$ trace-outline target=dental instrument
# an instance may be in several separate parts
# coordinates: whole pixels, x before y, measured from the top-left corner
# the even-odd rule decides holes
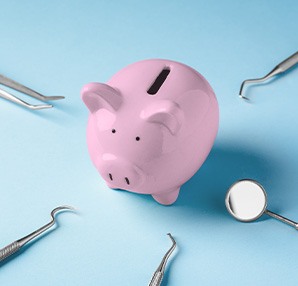
[[[243,95],[242,95],[244,87],[247,83],[256,83],[263,82],[279,74],[283,73],[291,68],[298,63],[298,51],[283,61],[279,64],[271,71],[266,75],[264,77],[253,79],[248,79],[243,81],[241,85],[239,93],[239,97],[243,99],[249,100],[248,98]]]
[[[42,101],[47,101],[64,99],[66,97],[62,96],[45,96],[19,83],[0,74],[0,84],[4,85],[20,92]],[[51,108],[54,106],[50,104],[48,104],[32,105],[10,93],[2,89],[0,89],[0,97],[15,103],[32,110],[37,110]]]
[[[51,214],[52,220],[47,224],[33,232],[26,236],[20,239],[15,241],[12,243],[1,249],[0,250],[0,262],[1,262],[17,252],[25,245],[29,242],[35,238],[39,236],[50,228],[55,225],[56,222],[55,217],[56,214],[61,211],[75,211],[74,207],[68,206],[60,206],[52,210]]]
[[[169,236],[172,242],[172,246],[171,247],[167,252],[163,258],[159,266],[155,272],[149,284],[149,286],[160,286],[162,282],[164,275],[166,265],[168,260],[170,256],[173,252],[176,247],[176,242],[170,233],[166,234]]]
[[[293,227],[298,231],[298,223],[286,218],[271,211],[267,210],[267,196],[265,190],[262,185],[255,181],[250,179],[246,179],[235,182],[229,189],[227,193],[225,202],[228,212],[236,219],[243,222],[248,222],[255,221],[265,213],[266,214]]]

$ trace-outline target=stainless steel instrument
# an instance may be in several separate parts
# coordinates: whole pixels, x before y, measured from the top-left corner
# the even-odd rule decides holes
[[[174,250],[176,246],[176,242],[170,233],[168,233],[168,235],[170,238],[172,242],[172,246],[171,247],[167,252],[163,258],[159,266],[155,272],[149,284],[149,286],[160,286],[162,282],[164,275],[166,265],[168,260],[170,256]]]
[[[267,210],[267,196],[264,188],[257,182],[253,180],[249,179],[244,179],[246,180],[241,180],[233,184],[230,188],[227,193],[225,202],[227,209],[231,215],[235,218],[240,221],[247,222],[255,221],[265,213],[266,214],[293,227],[298,231],[298,223],[286,218],[271,211]]]
[[[55,220],[55,216],[58,212],[63,211],[68,211],[68,210],[72,211],[76,210],[73,207],[69,206],[60,206],[52,210],[51,214],[52,220],[47,224],[33,232],[26,236],[20,239],[15,241],[12,243],[1,249],[0,250],[0,262],[4,260],[20,250],[20,249],[30,241],[39,236],[50,228],[55,225],[56,221]]]
[[[268,74],[261,78],[253,79],[249,79],[242,82],[239,93],[239,96],[244,99],[248,100],[248,98],[242,95],[244,87],[247,83],[258,83],[263,82],[279,74],[283,73],[291,68],[298,63],[298,51],[292,55],[279,64],[271,71]]]
[[[39,100],[43,101],[47,101],[64,99],[66,97],[62,96],[45,96],[19,83],[2,75],[0,75],[0,84],[4,85],[13,89],[21,92]],[[44,109],[53,107],[54,106],[50,104],[46,104],[34,105],[28,103],[6,91],[2,89],[0,89],[0,97],[20,105],[27,108],[34,110]]]

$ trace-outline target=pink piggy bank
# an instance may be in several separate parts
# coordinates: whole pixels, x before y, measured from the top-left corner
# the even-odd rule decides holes
[[[119,71],[106,83],[89,83],[84,86],[81,93],[84,102],[90,111],[87,129],[87,140],[90,156],[95,166],[110,188],[121,189],[142,194],[151,194],[156,201],[162,204],[167,205],[174,203],[178,197],[181,185],[191,178],[204,162],[212,147],[218,130],[219,113],[217,100],[212,89],[203,76],[193,69],[183,64],[168,60],[155,59],[141,61],[130,65]]]

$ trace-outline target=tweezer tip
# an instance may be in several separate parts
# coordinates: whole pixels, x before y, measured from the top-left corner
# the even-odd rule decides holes
[[[63,96],[50,96],[51,99],[49,100],[58,100],[65,99],[65,97]]]
[[[37,110],[48,109],[53,107],[53,105],[31,105],[29,108],[33,110]]]
[[[44,101],[49,101],[58,100],[65,99],[65,97],[63,96],[42,96],[41,100]]]

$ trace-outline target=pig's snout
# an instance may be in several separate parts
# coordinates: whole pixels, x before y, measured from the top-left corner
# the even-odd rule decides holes
[[[103,159],[99,165],[99,170],[102,176],[106,181],[109,187],[130,190],[141,184],[141,183],[144,178],[143,172],[134,164],[122,158],[117,157],[111,154],[105,154],[101,157]]]

